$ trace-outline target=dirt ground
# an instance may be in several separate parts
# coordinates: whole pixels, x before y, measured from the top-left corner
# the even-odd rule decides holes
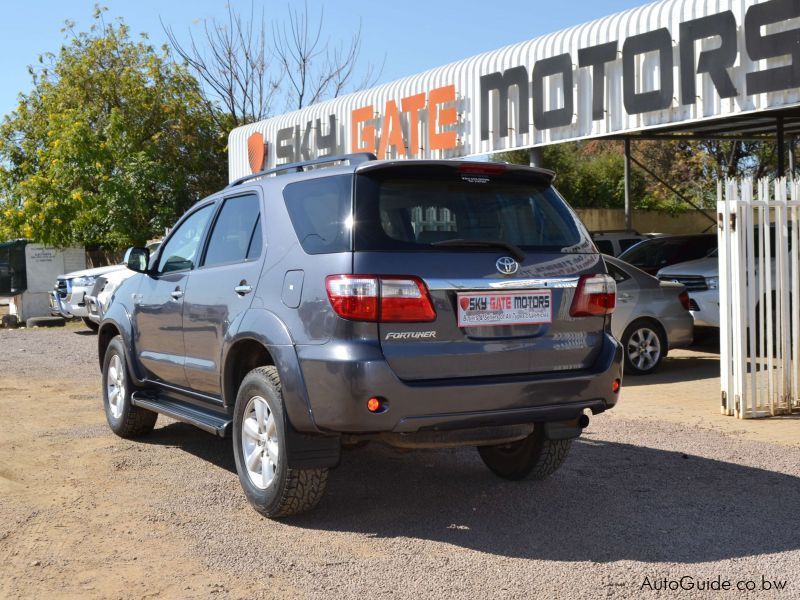
[[[752,582],[756,589],[745,597],[800,598],[800,533],[795,515],[800,498],[800,423],[795,419],[744,422],[719,416],[716,364],[708,348],[675,353],[658,375],[626,381],[619,408],[595,418],[561,470],[548,481],[512,483],[493,478],[472,449],[400,453],[376,445],[344,454],[341,466],[331,473],[328,493],[315,513],[278,522],[261,518],[246,504],[235,473],[230,443],[162,417],[152,435],[134,442],[114,437],[104,423],[94,336],[75,325],[57,329],[0,331],[0,566],[0,598],[283,598],[449,598],[599,598],[667,597],[651,588],[663,578]],[[743,592],[699,592],[695,589],[681,597],[743,597]],[[786,581],[783,591],[763,591],[764,582]]]

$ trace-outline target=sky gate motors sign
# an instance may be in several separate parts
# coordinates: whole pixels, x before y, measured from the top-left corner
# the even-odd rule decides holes
[[[561,42],[550,42],[545,50],[541,39],[492,52],[379,87],[343,97],[235,130],[231,135],[231,179],[271,166],[347,152],[371,151],[381,158],[434,158],[462,156],[542,144],[797,104],[800,100],[800,24],[792,20],[800,17],[800,0],[722,0],[719,4],[730,9],[711,13],[704,0],[671,0],[617,15],[617,30],[598,21],[560,34]],[[650,14],[666,14],[666,26],[652,29]],[[592,43],[573,43],[579,28]],[[704,15],[689,19],[679,18],[684,14]]]

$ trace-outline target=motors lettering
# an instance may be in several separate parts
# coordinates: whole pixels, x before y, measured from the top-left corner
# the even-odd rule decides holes
[[[678,44],[680,85],[677,91],[673,76],[673,34],[666,27],[628,37],[621,45],[623,105],[627,114],[638,114],[671,108],[674,95],[683,106],[697,102],[696,74],[708,74],[720,99],[740,95],[729,73],[739,54],[735,13],[729,10],[680,23],[677,34]],[[523,65],[480,76],[480,137],[488,141],[491,127],[489,94],[496,94],[499,123],[497,134],[500,138],[508,137],[510,128],[509,111],[512,89],[516,91],[515,107],[518,134],[529,134],[529,113],[532,100],[532,126],[540,130],[571,125],[579,119],[574,112],[573,90],[579,69],[590,69],[591,77],[585,79],[592,90],[578,90],[579,94],[592,94],[592,121],[606,118],[606,66],[618,58],[619,40],[578,49],[577,61],[568,53],[542,59],[533,63],[531,72]],[[772,33],[761,32],[765,28],[800,16],[800,3],[795,0],[771,0],[748,7],[744,19],[744,50],[752,61],[791,57],[790,64],[765,68],[748,72],[744,80],[747,95],[779,91],[800,87],[800,27]],[[636,67],[637,57],[651,53],[658,58],[658,89],[643,90],[642,69]],[[545,84],[547,77],[561,77],[560,95],[555,108],[545,106]],[[711,38],[719,43],[712,48],[695,52],[696,42]]]

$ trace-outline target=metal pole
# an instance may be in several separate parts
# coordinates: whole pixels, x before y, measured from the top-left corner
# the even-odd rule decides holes
[[[794,179],[795,169],[795,160],[796,138],[792,137],[789,142],[789,174],[792,179]]]
[[[529,149],[529,156],[530,166],[535,167],[543,167],[543,158],[542,151],[541,147],[534,147]]]
[[[777,177],[783,177],[784,175],[785,154],[784,133],[784,123],[782,115],[781,116],[776,117],[776,126],[777,160],[778,163],[777,168]]]
[[[630,139],[626,137],[624,140],[624,208],[625,218],[625,230],[632,230],[632,217],[631,210],[630,187],[630,161],[631,157],[630,150]]]

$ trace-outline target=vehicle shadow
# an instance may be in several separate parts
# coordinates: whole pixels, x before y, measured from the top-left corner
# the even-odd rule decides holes
[[[195,427],[181,422],[172,422],[164,426],[158,427],[150,434],[137,440],[142,443],[176,447],[230,472],[236,473],[235,463],[230,438],[224,439],[202,432]],[[166,417],[160,416],[158,420],[162,420]]]
[[[87,328],[88,329],[83,329],[72,331],[76,335],[82,336],[89,337],[97,336],[97,332],[89,329]]]
[[[486,469],[473,449],[400,453],[377,444],[343,454],[340,466],[330,474],[327,494],[313,512],[280,522],[301,529],[359,533],[370,537],[427,539],[508,557],[568,561],[618,561],[696,563],[800,549],[800,536],[785,519],[793,499],[800,498],[800,478],[793,476],[685,454],[594,439],[582,439],[574,444],[568,460],[557,474],[543,482],[509,482],[497,478]],[[174,445],[225,470],[234,471],[230,441],[199,434],[186,425],[175,424],[155,431],[149,443]]]

